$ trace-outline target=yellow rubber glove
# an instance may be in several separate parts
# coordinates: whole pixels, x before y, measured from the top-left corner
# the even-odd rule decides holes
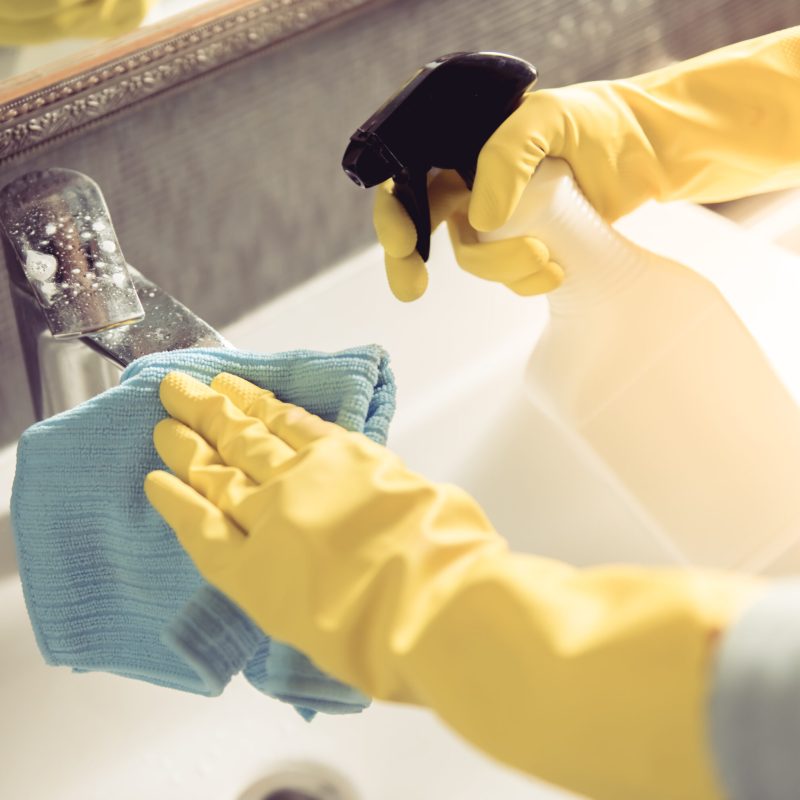
[[[161,399],[172,418],[159,422],[154,435],[157,450],[174,475],[159,470],[146,477],[146,495],[171,526],[204,577],[237,603],[268,633],[304,651],[321,669],[377,698],[429,707],[471,742],[511,766],[598,800],[717,800],[721,795],[708,758],[705,724],[706,688],[714,639],[753,596],[758,585],[748,579],[712,573],[613,566],[581,571],[551,560],[511,552],[472,498],[454,486],[433,484],[409,470],[389,450],[279,400],[242,379],[223,373],[207,386],[181,373],[170,373],[161,384]]]
[[[603,217],[612,222],[649,199],[713,202],[800,184],[800,26],[734,45],[627,80],[593,82],[527,94],[518,108],[498,129],[481,150],[471,198],[464,189],[456,202],[440,196],[442,189],[436,180],[430,187],[432,226],[447,220],[457,260],[469,272],[505,283],[524,294],[555,288],[564,273],[550,261],[547,248],[532,238],[478,245],[475,232],[497,229],[507,221],[542,157],[551,156],[566,159],[587,198]],[[391,289],[402,300],[415,299],[425,291],[428,273],[415,249],[416,235],[409,216],[391,193],[391,181],[377,193],[374,210],[375,231],[386,252],[386,267]]]
[[[80,38],[102,38],[115,36],[136,29],[156,0],[24,0],[0,0],[0,45],[36,44],[69,37]]]
[[[465,270],[481,278],[502,283],[519,295],[526,296],[544,293],[558,287],[563,279],[563,268],[550,260],[548,248],[537,238],[523,237],[494,242],[480,243],[468,220],[471,194],[455,171],[442,169],[431,181],[428,188],[432,232],[446,220],[457,262]],[[428,284],[427,268],[416,250],[416,228],[402,205],[393,194],[392,179],[377,187],[373,211],[375,229],[385,252],[386,273],[391,290],[398,299],[405,302],[417,299],[424,294]]]

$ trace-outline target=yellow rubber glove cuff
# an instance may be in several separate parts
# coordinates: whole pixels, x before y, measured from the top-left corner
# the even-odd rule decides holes
[[[16,0],[0,0],[0,45],[38,44],[62,38],[102,38],[115,36],[133,30],[139,26],[155,0],[27,0],[23,3]]]
[[[170,373],[161,384],[161,399],[172,418],[157,424],[154,437],[157,450],[173,473],[151,472],[144,485],[149,499],[171,526],[202,574],[248,613],[268,633],[301,649],[321,668],[377,698],[427,706],[483,751],[531,774],[599,800],[718,800],[721,796],[708,758],[705,704],[713,641],[759,588],[749,579],[712,573],[613,566],[582,571],[547,559],[511,553],[472,498],[454,486],[433,484],[407,469],[389,450],[285,403],[240,378],[221,373],[209,387],[181,373]]]
[[[495,243],[478,245],[475,231],[497,230],[509,219],[538,164],[546,156],[562,158],[569,164],[581,189],[602,216],[611,222],[649,199],[713,202],[800,184],[800,103],[795,102],[800,84],[800,26],[733,45],[629,80],[595,82],[530,93],[484,145],[479,158],[473,190],[453,205],[439,203],[437,182],[430,187],[432,227],[447,219],[457,259],[464,268],[482,277],[524,287],[523,295],[557,288],[564,274],[550,259],[546,247],[530,238],[505,241],[502,254]],[[391,194],[391,182],[375,197],[374,222],[378,238],[384,248],[390,287],[401,300],[415,299],[425,291],[424,265],[414,250],[415,230],[403,207]],[[501,272],[510,264],[511,281]]]

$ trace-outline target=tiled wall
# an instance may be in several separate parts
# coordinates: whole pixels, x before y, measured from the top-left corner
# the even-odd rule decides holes
[[[339,23],[252,57],[165,96],[161,96],[16,161],[0,165],[0,186],[27,170],[55,165],[80,170],[96,179],[105,193],[126,258],[217,327],[372,241],[369,193],[357,190],[341,173],[339,161],[350,134],[418,65],[445,52],[468,49],[504,50],[532,60],[540,69],[542,87],[588,79],[629,75],[734,41],[800,23],[797,5],[783,0],[699,0],[673,3],[639,0],[400,0],[375,4]],[[0,275],[0,444],[12,442],[32,420],[16,331],[5,279]]]

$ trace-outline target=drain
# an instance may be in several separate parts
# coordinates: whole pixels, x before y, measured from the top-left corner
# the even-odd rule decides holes
[[[237,800],[361,800],[361,796],[344,776],[326,765],[313,762],[293,762],[289,764],[282,764],[247,788],[243,793],[238,796]]]

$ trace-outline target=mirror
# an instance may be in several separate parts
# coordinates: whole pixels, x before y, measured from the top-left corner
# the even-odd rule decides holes
[[[80,57],[81,53],[110,40],[136,31],[151,30],[179,15],[189,24],[194,12],[204,6],[220,5],[219,0],[124,0],[116,3],[100,0],[77,4],[86,8],[70,14],[64,11],[65,4],[56,0],[46,0],[35,8],[19,9],[23,4],[9,0],[0,0],[0,81],[36,70],[46,70],[48,66],[68,57]],[[108,9],[113,6],[111,14]]]
[[[117,0],[117,4],[128,2],[148,10],[140,23],[134,19],[134,30],[95,40],[66,36],[47,43],[12,46],[0,45],[0,164],[6,160],[139,101],[190,80],[368,4],[376,0]],[[4,30],[3,9],[20,8],[14,0],[0,0],[0,42],[11,39],[11,16],[6,17]],[[76,0],[75,6],[103,6],[109,0]],[[62,0],[41,0],[40,6],[70,5]]]

